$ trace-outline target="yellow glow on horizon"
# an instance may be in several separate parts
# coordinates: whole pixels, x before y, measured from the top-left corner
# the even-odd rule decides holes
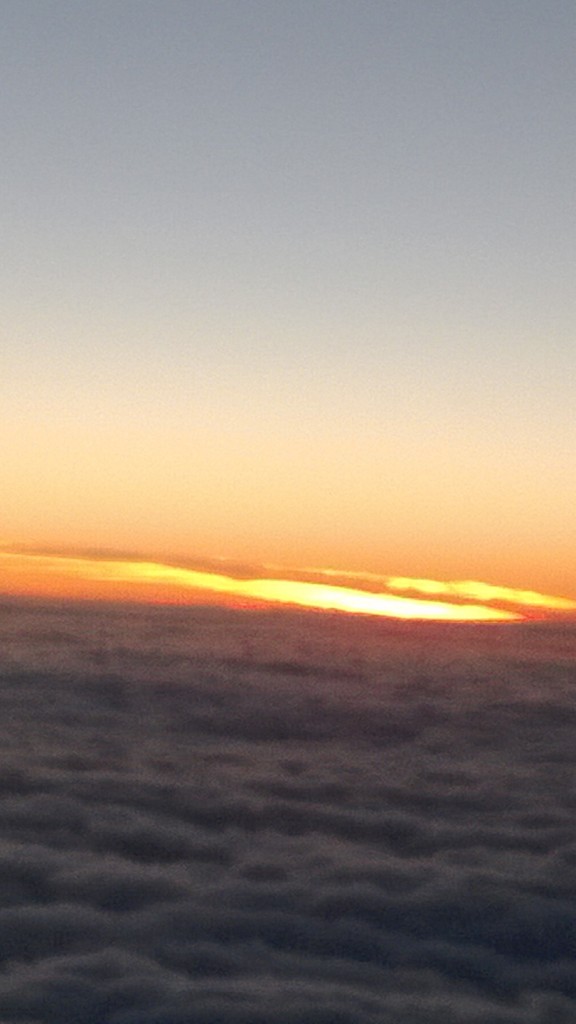
[[[530,590],[508,588],[475,581],[455,581],[445,582],[433,580],[402,577],[386,577],[387,586],[394,591],[407,591],[437,596],[485,601],[496,601],[510,603],[516,605],[546,609],[553,611],[569,611],[576,610],[576,602],[567,598],[549,596]]]
[[[354,588],[303,581],[261,578],[241,579],[226,574],[187,569],[149,561],[121,560],[48,555],[3,553],[0,557],[5,571],[4,577],[9,589],[32,593],[42,591],[42,580],[55,593],[65,596],[71,592],[78,597],[77,583],[84,584],[87,596],[107,596],[111,599],[128,600],[142,598],[142,586],[150,601],[162,600],[162,594],[168,599],[176,592],[188,592],[190,598],[197,603],[201,594],[214,595],[244,601],[250,600],[324,610],[407,619],[480,622],[499,621],[513,621],[523,617],[518,613],[475,603],[461,604],[444,601],[428,601],[386,593],[377,593]],[[107,589],[94,592],[90,585],[103,585]]]

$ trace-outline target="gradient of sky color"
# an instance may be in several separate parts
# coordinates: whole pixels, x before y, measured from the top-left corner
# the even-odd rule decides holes
[[[575,101],[576,8],[571,0],[353,0],[186,0],[1,0],[0,115],[3,135],[0,394],[2,434],[0,544],[170,553],[354,569],[436,579],[477,579],[576,597]]]

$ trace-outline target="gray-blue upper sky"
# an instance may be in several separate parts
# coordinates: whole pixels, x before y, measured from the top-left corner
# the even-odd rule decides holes
[[[83,508],[98,543],[115,541],[100,520],[125,520],[130,501],[145,501],[158,530],[142,531],[142,543],[211,544],[234,554],[256,553],[247,524],[259,509],[272,537],[293,528],[277,510],[305,505],[288,550],[354,562],[354,543],[366,564],[378,516],[392,532],[375,560],[379,567],[421,529],[428,503],[430,567],[438,569],[447,543],[439,522],[467,522],[461,545],[484,544],[487,561],[503,546],[493,531],[518,529],[518,550],[532,542],[543,552],[547,534],[565,555],[573,537],[567,511],[576,490],[574,471],[574,147],[576,10],[571,0],[362,0],[155,2],[148,0],[2,0],[0,98],[3,144],[2,226],[9,430],[16,465],[5,470],[15,507],[7,512],[10,536],[56,538],[64,520],[35,506],[21,467],[29,460],[32,480],[40,446],[58,484],[48,506]],[[151,468],[120,501],[110,488],[97,426],[114,416],[126,474],[146,427]],[[177,512],[193,493],[221,515],[213,535],[202,518],[186,532],[176,525]],[[326,518],[341,525],[333,551],[302,542],[304,532],[318,538]],[[181,490],[157,506],[167,451]],[[83,437],[59,463],[50,452],[73,435],[77,419],[85,422]],[[175,438],[195,460],[188,489],[174,448]],[[242,479],[231,495],[216,484],[235,464]],[[92,486],[101,517],[78,502],[80,486]],[[368,527],[345,499],[349,489],[362,496]],[[321,465],[331,506],[313,489]],[[289,483],[274,480],[274,466],[285,464]],[[398,486],[378,491],[375,479],[396,480]],[[264,433],[274,440],[260,450],[253,440]],[[239,503],[237,535],[230,524]]]

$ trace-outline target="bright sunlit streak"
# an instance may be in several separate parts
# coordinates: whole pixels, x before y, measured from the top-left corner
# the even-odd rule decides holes
[[[66,596],[66,585],[84,583],[89,597],[91,585],[105,583],[110,599],[142,598],[142,588],[150,601],[162,601],[162,593],[168,600],[175,590],[188,595],[191,602],[199,602],[202,594],[219,595],[222,601],[258,602],[296,606],[304,608],[407,619],[480,622],[499,621],[513,621],[523,616],[515,612],[482,604],[424,600],[387,593],[375,593],[355,588],[306,581],[263,578],[243,579],[224,574],[194,570],[148,561],[104,559],[5,553],[1,555],[5,581],[20,582],[20,588],[34,593],[35,581],[52,582],[54,591]]]
[[[386,577],[387,586],[393,591],[405,591],[449,598],[473,599],[483,601],[500,601],[523,606],[560,611],[569,611],[576,610],[576,602],[567,598],[555,597],[528,590],[502,587],[477,581],[455,581],[445,582],[433,580],[401,577]]]

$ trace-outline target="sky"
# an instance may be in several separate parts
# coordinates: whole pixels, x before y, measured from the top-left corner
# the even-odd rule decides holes
[[[0,117],[3,138],[0,393],[2,446],[0,548],[53,552],[125,552],[181,564],[202,557],[298,567],[310,566],[436,581],[474,580],[576,598],[576,473],[574,245],[574,125],[576,10],[569,0],[314,2],[98,0],[1,0]]]

